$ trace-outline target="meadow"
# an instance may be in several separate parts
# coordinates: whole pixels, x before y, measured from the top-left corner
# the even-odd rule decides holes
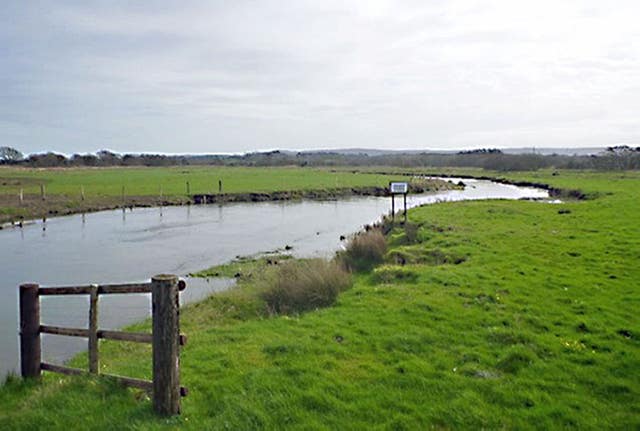
[[[181,357],[182,382],[191,392],[183,401],[183,415],[166,420],[153,416],[148,395],[100,378],[45,375],[40,383],[10,378],[0,390],[0,429],[67,429],[77,426],[94,429],[479,429],[636,429],[640,427],[640,264],[640,172],[509,172],[508,179],[547,183],[557,187],[583,190],[589,199],[552,204],[529,201],[475,201],[438,204],[411,209],[407,226],[397,226],[387,234],[388,248],[384,264],[355,274],[353,287],[340,294],[334,306],[298,314],[276,315],[269,313],[250,279],[235,289],[182,309],[181,330],[190,337]],[[101,343],[102,372],[149,378],[151,353],[147,345]],[[73,364],[81,367],[87,360],[79,356]],[[147,321],[132,329],[149,328]],[[225,271],[242,270],[234,265]]]
[[[219,194],[219,181],[222,181],[222,192],[227,194],[264,193],[282,191],[334,190],[375,186],[384,187],[391,178],[384,175],[360,173],[356,174],[347,171],[335,172],[325,169],[287,167],[281,168],[213,167],[175,167],[59,168],[28,168],[0,167],[0,223],[20,219],[27,219],[115,208],[124,205],[141,206],[179,204],[190,202],[190,194]],[[45,200],[41,199],[41,186],[44,186]],[[22,189],[24,198],[21,204],[19,196]]]

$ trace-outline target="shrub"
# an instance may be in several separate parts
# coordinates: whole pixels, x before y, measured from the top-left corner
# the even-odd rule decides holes
[[[284,262],[263,275],[262,279],[258,281],[258,285],[261,290],[261,296],[265,301],[270,312],[280,314],[300,312],[328,306],[334,304],[339,293],[349,288],[352,284],[351,275],[340,265],[336,262],[330,262],[320,259],[309,259]]]
[[[338,254],[339,261],[343,264],[346,269],[354,271],[363,271],[371,269],[374,266],[383,262],[387,247],[386,240],[380,229],[373,229],[366,232],[355,235],[347,244],[345,250]]]

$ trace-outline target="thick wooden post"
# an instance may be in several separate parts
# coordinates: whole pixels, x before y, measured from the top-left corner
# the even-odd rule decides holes
[[[98,344],[99,346],[98,333],[98,285],[93,285],[92,284],[90,294],[89,325],[88,349],[89,361],[89,372],[95,374],[99,374],[99,353]]]
[[[21,374],[23,378],[38,377],[42,374],[40,366],[41,362],[40,325],[40,307],[38,290],[39,284],[24,284],[19,287],[20,303],[20,342],[21,364]]]
[[[153,400],[154,410],[159,414],[167,416],[180,414],[179,350],[179,295],[178,278],[174,275],[157,275],[152,278],[152,311],[153,333]]]

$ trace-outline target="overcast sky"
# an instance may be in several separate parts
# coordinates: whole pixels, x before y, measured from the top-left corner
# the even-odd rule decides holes
[[[403,149],[454,149],[488,147],[591,147],[621,144],[640,146],[640,3],[636,0],[436,1],[330,0],[306,1],[42,1],[4,0],[0,9],[0,145],[14,146],[26,153],[38,151],[91,152],[105,148],[123,152],[238,152],[267,149],[372,148]]]

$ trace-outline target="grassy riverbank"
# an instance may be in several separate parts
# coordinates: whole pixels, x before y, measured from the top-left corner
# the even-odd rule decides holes
[[[640,302],[640,173],[563,172],[553,177],[550,172],[508,174],[509,179],[550,183],[557,187],[584,190],[591,199],[554,205],[523,201],[485,201],[445,203],[410,210],[411,230],[395,229],[389,236],[388,262],[372,271],[356,275],[354,287],[340,295],[336,306],[300,315],[271,317],[249,280],[238,289],[187,307],[181,312],[182,330],[190,336],[181,358],[183,384],[191,389],[181,417],[166,420],[153,417],[149,399],[143,394],[100,379],[47,376],[39,383],[11,380],[0,391],[0,429],[66,429],[75,427],[98,429],[162,429],[166,428],[211,429],[427,429],[528,428],[632,429],[640,427],[640,319],[637,312]],[[148,346],[107,342],[101,345],[104,372],[149,378],[151,353]]]
[[[124,205],[141,206],[181,204],[189,202],[194,194],[219,194],[219,181],[222,181],[222,193],[233,195],[249,193],[267,193],[289,191],[316,191],[323,192],[348,188],[385,187],[393,177],[386,175],[331,171],[326,169],[294,168],[197,167],[123,168],[62,168],[40,169],[0,167],[0,223],[21,218],[29,219],[114,208]],[[41,185],[44,186],[45,200],[41,198]],[[23,190],[23,203],[18,197]],[[122,196],[124,187],[124,201]]]

